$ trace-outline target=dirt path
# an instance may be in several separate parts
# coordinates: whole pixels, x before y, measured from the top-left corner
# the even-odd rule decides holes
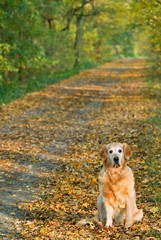
[[[145,163],[139,164],[140,159],[145,157],[143,149],[137,153],[140,142],[140,137],[146,128],[145,119],[149,117],[149,108],[153,109],[157,106],[155,101],[147,99],[143,96],[144,84],[144,60],[128,59],[108,63],[95,69],[86,71],[78,75],[51,86],[42,91],[29,94],[24,98],[3,107],[0,112],[0,138],[1,142],[0,149],[1,168],[0,177],[1,182],[0,195],[0,233],[1,239],[95,239],[104,239],[106,232],[97,228],[92,223],[82,229],[74,225],[82,218],[92,216],[95,209],[95,203],[98,191],[97,184],[97,176],[101,166],[101,162],[98,153],[101,144],[113,141],[129,142],[134,151],[135,160],[130,163],[136,173],[136,179],[141,181],[141,173]],[[141,195],[142,188],[137,184],[139,206],[145,208],[145,195]],[[149,219],[145,217],[145,223],[141,235],[145,234]],[[137,224],[135,234],[138,238],[142,239],[137,230]],[[124,239],[128,239],[125,233]]]

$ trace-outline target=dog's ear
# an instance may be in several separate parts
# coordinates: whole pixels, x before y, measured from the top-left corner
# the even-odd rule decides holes
[[[132,152],[131,149],[128,144],[124,143],[123,144],[123,148],[125,160],[130,160],[128,159],[132,156]]]
[[[104,162],[107,160],[107,146],[105,145],[103,146],[102,147],[100,151],[100,155]]]

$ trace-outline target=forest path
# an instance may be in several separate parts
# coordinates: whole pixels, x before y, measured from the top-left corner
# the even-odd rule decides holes
[[[1,239],[35,239],[40,234],[42,239],[70,239],[70,232],[75,231],[75,239],[87,239],[90,230],[86,229],[80,234],[80,229],[76,230],[74,224],[86,215],[90,216],[95,209],[95,202],[98,191],[97,184],[97,177],[101,164],[98,154],[101,144],[113,141],[128,142],[134,151],[134,156],[138,161],[130,163],[136,173],[136,180],[141,179],[141,172],[144,167],[139,162],[139,158],[144,157],[144,149],[139,150],[138,156],[135,152],[138,148],[140,136],[146,127],[144,120],[149,117],[149,108],[155,109],[157,103],[144,97],[143,92],[145,88],[144,79],[145,62],[141,59],[124,59],[108,63],[94,69],[88,70],[61,82],[50,86],[42,91],[32,93],[3,107],[0,112],[0,151],[1,167],[0,178],[1,182],[0,195],[0,233]],[[144,204],[140,185],[137,186],[140,207],[144,208]],[[54,231],[47,222],[53,221],[54,221]],[[63,225],[62,221],[68,224],[67,230]],[[55,205],[53,210],[51,204]]]

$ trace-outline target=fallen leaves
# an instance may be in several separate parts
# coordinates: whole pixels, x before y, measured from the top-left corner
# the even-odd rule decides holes
[[[13,103],[3,109],[4,118],[1,119],[1,127],[3,144],[1,148],[4,164],[4,172],[12,169],[13,165],[22,171],[22,165],[25,173],[32,173],[36,178],[39,191],[34,193],[40,198],[18,204],[19,209],[27,215],[21,225],[21,235],[27,240],[49,240],[98,239],[159,239],[159,207],[158,203],[159,195],[159,172],[158,159],[153,156],[160,156],[158,152],[160,142],[159,131],[149,119],[150,114],[154,117],[154,111],[158,108],[157,103],[143,97],[142,90],[144,88],[143,77],[144,62],[139,60],[116,62],[109,63],[99,68],[87,71],[48,88],[40,92],[30,94],[23,99]],[[96,218],[96,201],[98,193],[97,177],[102,165],[99,155],[101,145],[113,141],[128,142],[133,150],[133,158],[128,162],[135,174],[138,206],[144,210],[144,218],[142,223],[136,223],[128,231],[122,226],[107,229],[99,225]],[[29,189],[34,191],[34,187],[30,184]],[[10,129],[9,132],[3,129]],[[149,108],[154,110],[149,112]],[[9,112],[13,113],[11,117]]]

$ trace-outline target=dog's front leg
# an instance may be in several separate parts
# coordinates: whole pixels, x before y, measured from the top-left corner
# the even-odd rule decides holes
[[[125,228],[128,228],[132,226],[133,216],[133,203],[132,199],[128,198],[126,204],[126,211],[125,215],[126,213],[125,222]]]
[[[104,200],[104,204],[106,213],[106,225],[104,226],[108,227],[112,227],[112,223],[113,213],[113,208],[112,207],[108,202],[106,198],[102,199]]]

